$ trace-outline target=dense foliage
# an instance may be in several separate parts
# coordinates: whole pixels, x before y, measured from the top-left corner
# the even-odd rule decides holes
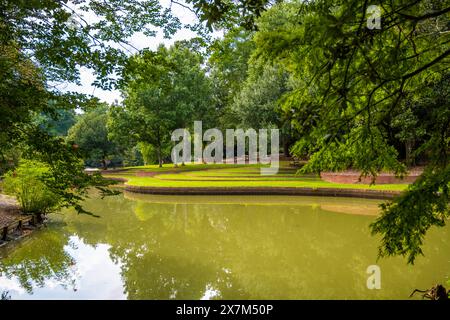
[[[368,1],[319,0],[310,2],[295,1],[278,5],[265,13],[259,23],[259,30],[255,37],[257,56],[282,64],[295,80],[295,88],[283,98],[283,109],[291,115],[293,124],[302,137],[293,148],[294,154],[311,156],[303,171],[341,170],[350,167],[361,170],[363,175],[375,176],[382,170],[392,171],[400,175],[406,173],[406,166],[401,160],[412,153],[425,155],[427,167],[422,178],[411,186],[410,190],[391,204],[384,207],[384,214],[373,226],[373,231],[383,235],[383,245],[380,250],[381,256],[397,254],[407,255],[411,263],[420,251],[425,232],[433,225],[442,225],[448,215],[448,184],[449,124],[450,120],[448,95],[445,91],[450,52],[449,41],[449,1],[374,1],[381,7],[381,29],[367,28]],[[399,142],[408,143],[406,148],[399,147]]]
[[[95,177],[84,174],[80,153],[69,144],[42,125],[38,118],[42,116],[58,119],[60,110],[72,110],[89,107],[92,98],[76,93],[63,93],[58,90],[58,85],[66,81],[79,83],[80,68],[85,67],[92,70],[96,76],[95,85],[108,89],[115,85],[118,73],[126,62],[128,52],[132,49],[127,40],[137,31],[153,37],[157,28],[161,27],[166,37],[176,31],[181,25],[178,19],[172,16],[170,10],[163,8],[157,1],[121,0],[104,1],[66,0],[0,0],[0,151],[1,163],[10,167],[16,163],[17,156],[38,160],[46,164],[53,179],[48,179],[44,182],[60,197],[65,205],[74,205],[79,211],[83,211],[79,204],[88,187],[95,185],[100,187],[106,183]]]
[[[108,139],[107,124],[108,119],[107,106],[103,105],[80,116],[79,117],[77,122],[70,128],[66,139],[78,147],[88,165],[95,166],[101,163],[103,169],[107,169],[109,158],[119,154],[119,150],[118,146]]]
[[[22,160],[17,168],[6,175],[3,184],[4,191],[9,194],[16,196],[23,211],[28,214],[46,214],[57,209],[61,203],[61,199],[44,183],[45,176],[49,173],[49,168],[46,164],[36,161]]]
[[[157,51],[145,51],[131,58],[124,73],[123,84],[123,91],[125,98],[123,105],[112,106],[110,113],[111,120],[109,125],[112,139],[118,141],[130,140],[152,146],[156,153],[159,165],[162,165],[164,156],[162,151],[171,143],[170,138],[171,132],[176,129],[192,126],[194,120],[202,120],[206,125],[210,125],[214,122],[215,114],[211,98],[211,84],[202,67],[202,56],[199,52],[201,44],[195,39],[188,42],[178,42],[170,48],[160,46]]]

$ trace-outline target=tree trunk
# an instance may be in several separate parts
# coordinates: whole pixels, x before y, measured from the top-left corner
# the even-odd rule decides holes
[[[105,157],[103,157],[102,160],[102,164],[103,170],[107,170],[107,166]]]
[[[284,135],[283,144],[283,152],[285,157],[289,157],[290,155],[289,149],[291,138],[291,130],[290,125],[288,125],[285,131],[283,137]]]
[[[36,227],[37,226],[41,225],[44,221],[44,216],[42,214],[38,213],[34,215],[33,219],[33,223]]]
[[[410,139],[405,142],[405,161],[407,166],[411,166],[413,164],[413,160],[411,157],[412,150],[413,144],[412,139],[411,141]]]
[[[285,157],[288,157],[289,155],[289,141],[288,137],[285,136],[284,141],[283,152]]]
[[[161,147],[162,146],[158,145],[157,150],[158,160],[160,169],[162,166],[162,160],[161,151]]]

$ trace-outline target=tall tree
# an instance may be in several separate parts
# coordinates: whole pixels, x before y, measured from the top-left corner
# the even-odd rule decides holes
[[[283,69],[273,65],[262,63],[258,61],[250,60],[249,67],[248,78],[241,85],[241,89],[234,98],[229,108],[229,112],[233,114],[237,126],[244,128],[255,128],[255,129],[276,127],[281,129],[281,132],[284,154],[288,155],[291,142],[291,127],[289,117],[281,113],[280,102],[283,96],[290,88],[288,81],[288,75]]]
[[[161,45],[155,52],[147,50],[131,58],[124,74],[123,91],[125,98],[123,105],[117,105],[112,108],[110,114],[111,119],[110,124],[113,139],[123,139],[122,135],[125,131],[132,141],[149,144],[156,150],[159,164],[162,167],[163,159],[162,151],[169,142],[171,133],[174,129],[189,127],[194,120],[214,121],[214,113],[211,94],[211,85],[202,66],[203,58],[197,47],[197,39],[187,42],[178,42],[168,49]]]
[[[80,149],[86,160],[93,162],[100,162],[103,169],[107,169],[107,158],[118,154],[118,146],[108,139],[107,124],[108,117],[107,110],[107,105],[102,105],[97,108],[79,116],[77,122],[69,130],[67,140],[76,144]]]
[[[94,184],[102,185],[100,178],[84,174],[78,153],[60,137],[56,137],[39,127],[33,120],[38,113],[55,114],[55,108],[74,108],[88,104],[90,99],[82,95],[71,93],[61,93],[56,85],[66,81],[79,83],[79,68],[84,67],[92,70],[96,76],[95,85],[108,89],[115,86],[118,74],[126,61],[127,55],[132,48],[128,40],[135,32],[142,32],[149,36],[154,36],[160,27],[166,36],[174,33],[181,25],[178,19],[172,16],[169,10],[163,8],[158,2],[151,0],[111,0],[107,1],[89,0],[0,0],[0,153],[1,157],[17,146],[23,147],[22,156],[37,159],[49,164],[49,174],[55,178],[47,181],[58,195],[65,199],[65,205],[73,205],[82,212],[79,203],[88,187]],[[88,22],[88,15],[95,18]]]
[[[208,65],[210,72],[210,76],[213,81],[214,93],[214,97],[221,124],[220,125],[224,128],[230,127],[236,125],[239,120],[230,108],[234,98],[241,89],[242,84],[247,77],[248,65],[248,61],[254,48],[254,44],[251,40],[253,33],[240,28],[236,28],[226,32],[223,38],[215,40],[209,48],[210,52],[210,56],[208,60]]]

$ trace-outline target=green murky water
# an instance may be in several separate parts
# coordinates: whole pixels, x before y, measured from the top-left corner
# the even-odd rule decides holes
[[[308,197],[270,197],[260,196],[248,197],[158,196],[126,194],[101,200],[94,197],[86,202],[86,207],[102,217],[81,216],[69,210],[63,214],[53,215],[47,228],[34,234],[14,247],[0,249],[0,293],[7,290],[12,299],[248,299],[406,299],[414,288],[427,288],[450,279],[450,228],[433,229],[427,237],[424,249],[425,256],[419,258],[414,266],[408,266],[403,258],[393,258],[376,261],[378,238],[370,236],[368,226],[375,218],[378,202],[373,200]],[[381,289],[368,290],[366,269],[373,264],[379,265],[381,272]]]

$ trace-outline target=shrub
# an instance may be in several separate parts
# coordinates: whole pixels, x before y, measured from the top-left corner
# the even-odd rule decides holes
[[[17,168],[8,172],[3,181],[3,188],[5,193],[16,196],[17,199],[24,213],[33,214],[47,214],[57,209],[61,202],[59,196],[52,192],[48,186],[44,183],[44,179],[49,170],[47,166],[41,162],[28,160],[21,160]]]

